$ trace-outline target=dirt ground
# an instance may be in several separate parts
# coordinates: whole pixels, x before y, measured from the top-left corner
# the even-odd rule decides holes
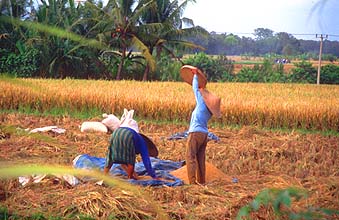
[[[266,188],[274,188],[283,189],[289,187],[297,187],[307,191],[308,197],[297,201],[293,201],[289,211],[305,211],[309,208],[323,208],[339,210],[339,136],[323,136],[319,134],[301,134],[295,131],[285,132],[272,132],[253,127],[244,127],[239,129],[221,128],[210,128],[210,131],[220,138],[219,142],[209,141],[207,149],[208,175],[208,181],[206,185],[185,185],[177,187],[141,187],[143,191],[148,193],[171,219],[235,219],[240,208],[252,201],[259,192]],[[72,165],[72,161],[78,154],[86,154],[104,158],[110,134],[86,133],[81,133],[79,127],[83,120],[61,117],[32,116],[13,114],[0,114],[0,165],[34,163],[49,164]],[[113,187],[96,185],[92,183],[81,184],[73,187],[61,182],[57,182],[53,180],[21,186],[16,179],[0,180],[0,206],[8,209],[9,215],[26,217],[36,213],[42,213],[49,216],[66,216],[71,213],[75,214],[79,213],[90,215],[97,219],[107,219],[114,203],[116,216],[124,216],[124,219],[144,219],[156,216],[145,201],[138,203],[138,199],[123,193],[118,194]],[[172,134],[185,131],[189,125],[161,124],[139,121],[139,130],[152,139],[159,149],[159,158],[174,161],[181,161],[185,159],[185,149],[186,139],[180,140],[167,140]],[[20,133],[24,129],[31,129],[54,125],[67,130],[63,135],[50,132],[42,133],[40,138]],[[277,219],[271,208],[262,207],[256,212],[252,213],[252,219]],[[338,215],[327,216],[327,219],[339,219]],[[94,122],[101,118],[93,118]]]

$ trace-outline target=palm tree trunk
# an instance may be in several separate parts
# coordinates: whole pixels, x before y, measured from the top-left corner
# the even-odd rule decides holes
[[[147,77],[150,69],[149,64],[147,64],[145,70],[144,69],[143,80],[142,78],[143,81],[147,81]]]
[[[157,59],[160,60],[162,51],[162,48],[160,44],[157,48],[156,46],[156,52],[157,50],[156,55]]]
[[[124,60],[126,55],[126,47],[124,47],[121,55],[121,59],[118,67],[118,71],[117,73],[116,80],[120,80],[121,78],[121,76],[124,64]]]
[[[123,66],[123,62],[124,62],[122,58],[119,64],[118,69],[118,70],[116,78],[116,80],[120,80],[121,78],[121,74]]]

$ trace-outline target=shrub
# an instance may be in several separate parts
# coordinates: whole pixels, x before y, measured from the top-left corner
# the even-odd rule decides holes
[[[321,68],[320,81],[321,84],[339,84],[339,66],[337,66],[333,64],[329,64],[327,65],[326,65]]]
[[[238,74],[236,76],[235,81],[240,82],[284,82],[286,81],[286,77],[283,70],[283,65],[281,64],[276,65],[267,59],[265,59],[263,63],[264,64],[255,64],[253,68],[242,68]]]
[[[3,55],[0,58],[0,72],[5,73],[5,72],[11,75],[17,76],[20,77],[30,77],[34,76],[34,73],[38,71],[38,56],[39,52],[37,49],[30,47],[26,47],[20,43],[17,43],[17,47],[19,48],[19,52],[18,53],[14,53],[9,51],[5,49],[0,49],[0,53]]]
[[[216,59],[203,53],[199,53],[186,59],[184,62],[186,64],[192,65],[197,67],[203,71],[207,76],[208,81],[231,81],[233,78],[232,72],[233,70],[233,66],[232,61],[228,60],[226,56],[218,56]]]
[[[292,69],[291,73],[293,73],[288,76],[288,81],[298,83],[316,83],[317,74],[317,70],[314,68],[310,62],[303,61],[299,63],[296,63],[295,65],[296,67]]]
[[[180,68],[182,65],[180,62],[174,61],[168,56],[166,55],[162,55],[157,61],[157,67],[154,78],[157,80],[166,81],[179,81],[181,80],[180,75]]]
[[[303,198],[307,198],[307,192],[301,189],[291,187],[286,189],[274,189],[276,188],[266,189],[262,190],[248,205],[242,207],[239,211],[236,220],[249,219],[250,213],[259,211],[260,208],[266,208],[272,207],[274,212],[277,219],[302,219],[307,220],[322,219],[326,219],[327,217],[331,217],[331,215],[337,215],[339,212],[338,210],[334,210],[308,207],[307,209],[297,212],[292,209],[292,202],[301,200]]]

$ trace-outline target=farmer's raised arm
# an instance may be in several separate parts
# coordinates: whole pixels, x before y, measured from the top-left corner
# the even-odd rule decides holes
[[[203,98],[200,92],[199,91],[199,85],[198,78],[198,74],[195,73],[193,77],[192,84],[193,91],[195,96],[196,103],[199,104],[202,102],[203,102]]]

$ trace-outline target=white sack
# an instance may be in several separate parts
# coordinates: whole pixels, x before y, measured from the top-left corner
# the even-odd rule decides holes
[[[116,115],[111,114],[107,115],[109,114],[103,114],[103,117],[106,118],[101,121],[101,122],[108,127],[109,130],[113,131],[119,127],[120,125],[120,119],[115,116]]]
[[[88,122],[83,122],[80,128],[81,132],[100,132],[107,133],[108,131],[108,127],[107,129],[106,125],[101,122],[92,122],[86,121]]]

